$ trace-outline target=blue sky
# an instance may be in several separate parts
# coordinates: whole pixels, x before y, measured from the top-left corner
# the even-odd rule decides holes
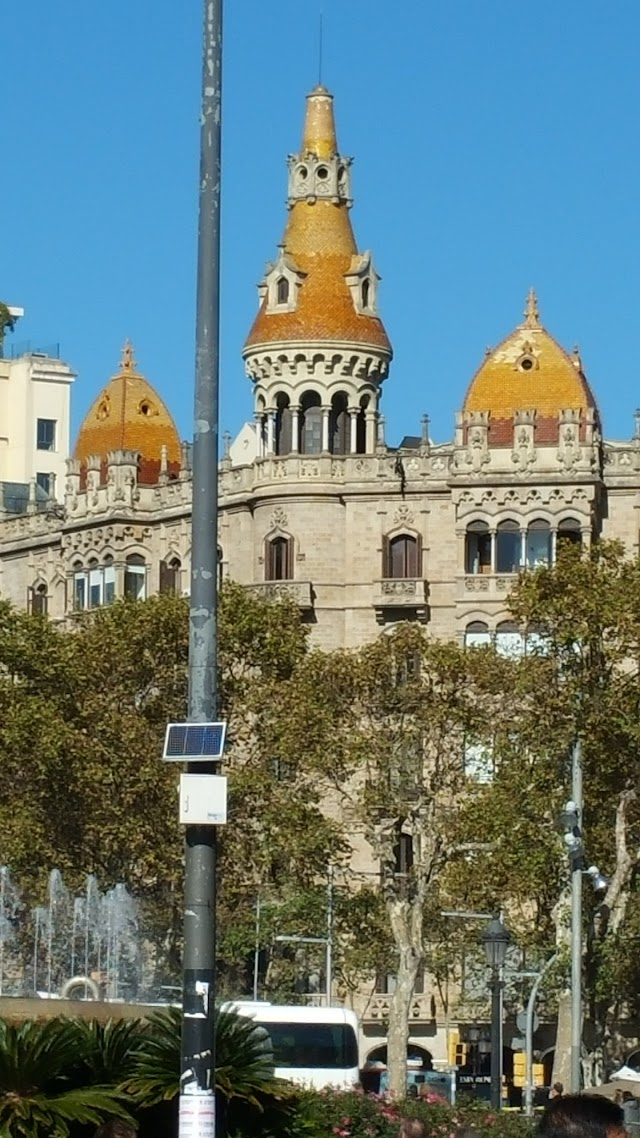
[[[434,439],[448,439],[468,381],[485,353],[519,322],[528,287],[535,285],[545,326],[570,350],[577,342],[601,407],[607,437],[629,438],[640,397],[640,368],[635,355],[640,291],[640,140],[638,127],[640,10],[637,0],[536,0],[396,0],[226,0],[224,88],[222,427],[235,432],[252,411],[251,389],[239,354],[257,304],[256,285],[284,230],[287,154],[299,145],[305,94],[317,81],[319,11],[324,19],[324,81],[334,93],[341,151],[355,157],[353,218],[360,249],[371,248],[382,279],[381,308],[396,354],[383,401],[389,442],[418,431],[421,413],[430,413]],[[140,367],[168,402],[184,437],[191,435],[201,30],[201,0],[57,0],[22,0],[3,15],[0,79],[3,113],[0,298],[28,312],[12,338],[42,346],[60,341],[63,356],[79,374],[74,394],[74,427],[117,364],[123,339],[133,338]]]

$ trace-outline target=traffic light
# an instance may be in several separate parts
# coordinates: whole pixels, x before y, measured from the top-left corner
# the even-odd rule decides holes
[[[448,1039],[448,1061],[450,1066],[456,1066],[457,1062],[456,1057],[457,1049],[460,1044],[460,1037],[458,1031],[450,1031]]]
[[[526,1083],[526,1055],[524,1051],[514,1052],[513,1059],[513,1084],[517,1087],[524,1087]]]
[[[545,1086],[545,1080],[544,1063],[533,1063],[532,1069],[533,1083],[534,1086]]]
[[[455,1065],[458,1067],[462,1067],[466,1066],[469,1052],[469,1045],[465,1042],[461,1042],[456,1045],[455,1054]]]

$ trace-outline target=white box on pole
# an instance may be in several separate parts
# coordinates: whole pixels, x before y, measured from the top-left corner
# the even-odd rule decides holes
[[[185,825],[224,825],[227,821],[227,777],[218,775],[186,773],[180,775],[179,822]]]

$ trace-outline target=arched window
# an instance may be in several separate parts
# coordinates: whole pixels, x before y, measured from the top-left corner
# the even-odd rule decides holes
[[[498,654],[505,656],[521,656],[524,652],[524,638],[517,625],[513,622],[506,621],[499,624],[496,629],[495,643]]]
[[[277,395],[276,402],[275,445],[275,453],[280,456],[291,453],[292,435],[292,429],[290,403],[289,396],[282,392]]]
[[[330,449],[332,453],[345,455],[349,452],[349,417],[347,407],[347,396],[343,393],[337,393],[332,398],[330,417]]]
[[[498,573],[510,573],[519,571],[521,560],[521,536],[519,524],[511,520],[506,520],[498,525],[496,533],[496,569]]]
[[[307,392],[302,395],[300,406],[300,453],[308,455],[320,454],[322,449],[322,413],[320,396],[314,392]]]
[[[112,603],[115,598],[115,570],[112,557],[109,555],[104,558],[104,563],[100,564],[97,558],[92,558],[88,563],[87,571],[83,571],[85,579],[84,588],[84,603],[77,602],[75,608],[95,608]],[[76,579],[79,586],[79,573]]]
[[[409,535],[400,535],[391,539],[385,539],[384,553],[383,576],[388,579],[419,578],[421,571],[421,551],[419,538]]]
[[[549,523],[541,519],[536,519],[529,524],[526,536],[526,567],[533,568],[549,564],[551,560],[551,533]]]
[[[557,543],[561,542],[579,547],[582,545],[582,535],[579,521],[572,518],[560,520],[558,525],[557,534]]]
[[[362,282],[361,289],[361,305],[363,309],[368,309],[370,301],[370,289],[371,287],[369,278],[365,278]]]
[[[293,579],[293,540],[280,535],[267,542],[265,564],[266,580],[271,581],[289,580]]]
[[[146,599],[146,565],[143,557],[139,555],[130,555],[126,560],[124,580],[124,594],[127,599],[137,601]]]
[[[471,647],[486,646],[491,643],[491,635],[487,624],[482,621],[475,621],[468,624],[465,630],[465,647]]]
[[[491,548],[492,542],[488,524],[483,521],[474,521],[468,525],[465,538],[465,572],[471,574],[487,574],[491,572]]]
[[[282,276],[278,278],[276,285],[276,300],[278,305],[283,305],[287,304],[289,300],[290,290],[289,280]]]
[[[48,609],[48,593],[46,584],[42,583],[31,588],[31,611],[33,615],[46,616]]]
[[[87,605],[87,574],[81,562],[75,562],[73,566],[73,606],[74,610],[79,611],[85,609]]]
[[[369,398],[365,395],[360,402],[360,408],[357,419],[356,438],[356,452],[359,454],[366,454],[366,411],[369,405]]]
[[[177,595],[181,595],[181,580],[182,566],[178,557],[173,557],[168,560],[164,560],[160,562],[159,589],[160,594]]]

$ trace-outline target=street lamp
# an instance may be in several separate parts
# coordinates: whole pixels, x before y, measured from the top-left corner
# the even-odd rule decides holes
[[[496,914],[489,923],[482,936],[487,962],[491,970],[491,1105],[494,1110],[499,1110],[501,1106],[502,1060],[502,971],[511,937],[499,914]]]

